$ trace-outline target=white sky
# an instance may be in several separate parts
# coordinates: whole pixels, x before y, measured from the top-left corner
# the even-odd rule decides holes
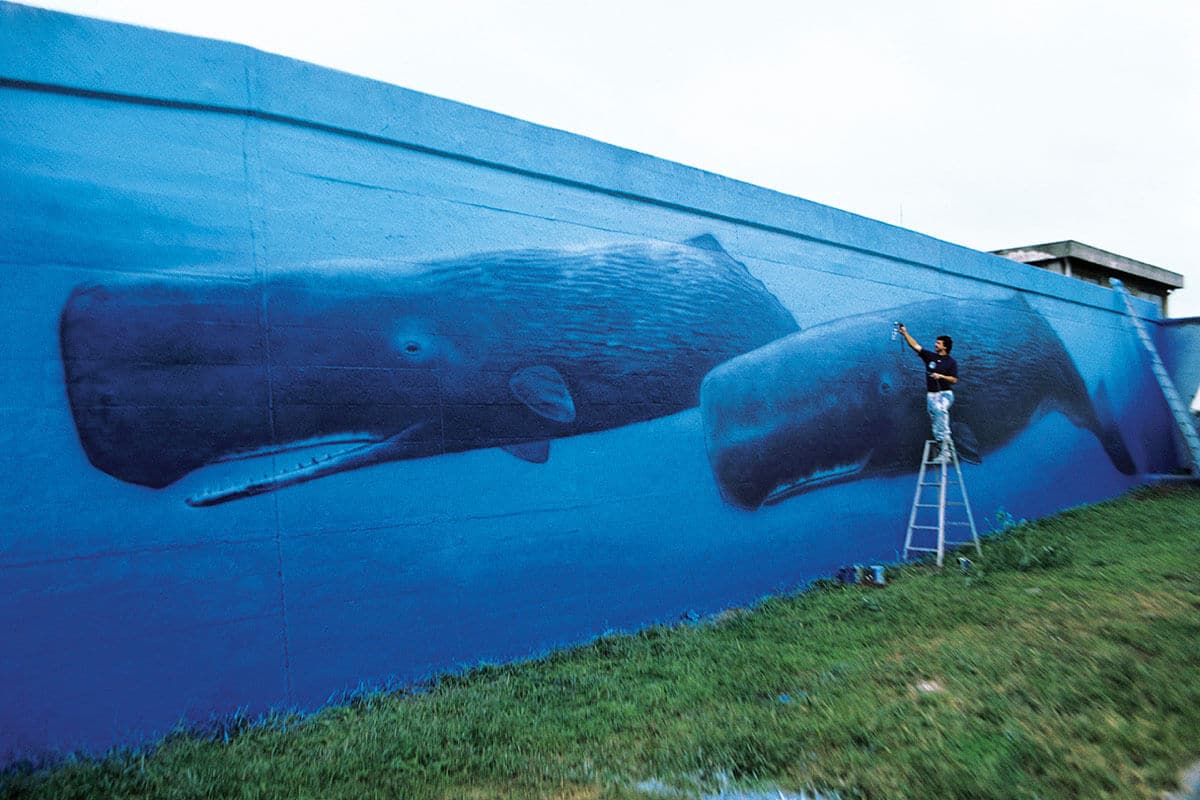
[[[239,43],[467,103],[754,183],[982,250],[1073,239],[1184,274],[1187,287],[1171,296],[1171,316],[1200,316],[1200,7],[1194,0],[628,0],[341,0],[321,4],[235,0],[177,3],[160,0],[24,0],[28,4]]]

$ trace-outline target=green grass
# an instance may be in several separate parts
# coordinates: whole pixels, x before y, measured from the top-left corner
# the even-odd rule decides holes
[[[277,718],[220,741],[177,735],[151,753],[119,752],[100,760],[80,759],[43,771],[13,769],[0,776],[0,794],[12,798],[154,797],[341,798],[642,797],[637,784],[650,779],[696,794],[714,790],[724,780],[796,791],[814,788],[849,798],[1004,798],[1157,798],[1200,753],[1200,489],[1153,489],[1016,528],[988,540],[970,573],[918,564],[893,571],[886,589],[820,583],[813,590],[697,624],[610,637],[523,664],[483,667],[443,679],[419,692],[371,695],[306,718]]]

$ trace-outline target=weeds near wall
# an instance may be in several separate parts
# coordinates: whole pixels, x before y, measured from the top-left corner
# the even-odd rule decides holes
[[[1072,563],[1074,547],[1070,531],[1052,521],[1045,521],[1038,525],[1030,525],[1026,519],[1017,520],[1001,507],[996,513],[992,521],[993,530],[999,532],[990,539],[986,562],[991,570],[1003,570],[1007,569],[1023,571],[1066,567]]]

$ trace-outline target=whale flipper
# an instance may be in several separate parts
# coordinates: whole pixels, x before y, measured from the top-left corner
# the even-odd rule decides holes
[[[550,444],[548,440],[541,441],[504,445],[501,449],[522,460],[532,463],[546,463],[549,457]]]
[[[509,385],[514,395],[523,403],[536,413],[555,422],[569,423],[575,420],[576,410],[572,396],[564,378],[555,368],[548,366],[535,366],[522,369],[510,378]]]

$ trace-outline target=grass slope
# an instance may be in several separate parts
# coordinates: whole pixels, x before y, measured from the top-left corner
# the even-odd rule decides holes
[[[179,734],[149,753],[119,752],[100,760],[76,759],[51,770],[12,769],[0,775],[0,794],[12,798],[324,798],[643,797],[650,778],[698,796],[726,780],[869,799],[1156,798],[1177,784],[1180,769],[1200,755],[1200,489],[1149,490],[1010,530],[988,540],[970,573],[915,564],[895,571],[887,588],[827,585],[694,625],[609,637],[532,662],[479,668],[410,693],[375,694],[307,718],[278,718],[215,742]]]

